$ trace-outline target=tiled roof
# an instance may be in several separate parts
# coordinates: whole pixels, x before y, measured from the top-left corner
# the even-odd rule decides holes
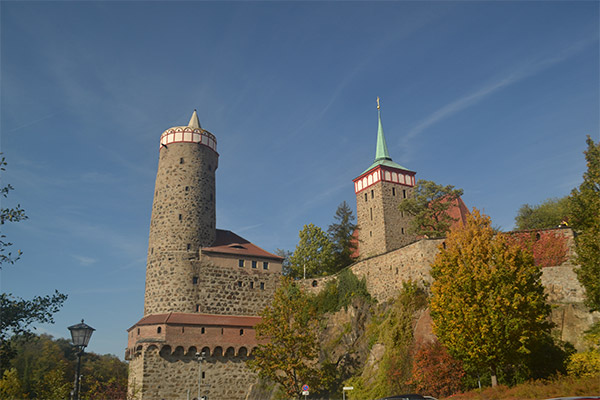
[[[230,231],[226,230],[216,229],[216,239],[212,246],[202,248],[202,252],[208,252],[226,254],[252,256],[273,259],[281,262],[283,258],[274,254],[270,253],[254,244]]]
[[[168,324],[184,325],[223,326],[248,327],[252,327],[262,321],[261,317],[255,316],[220,315],[188,313],[170,313],[166,314],[153,314],[144,317],[140,320],[132,327],[129,330],[136,326],[143,325]]]
[[[449,216],[455,220],[450,227],[454,227],[459,224],[464,225],[466,224],[466,219],[470,212],[463,201],[459,196],[456,200],[452,201],[450,206],[446,212]]]

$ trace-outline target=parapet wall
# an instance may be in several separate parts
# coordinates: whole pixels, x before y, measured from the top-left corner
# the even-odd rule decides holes
[[[186,399],[197,398],[199,381],[202,380],[200,394],[212,400],[221,400],[244,399],[252,386],[257,380],[257,375],[246,367],[247,354],[243,352],[226,355],[218,353],[207,355],[204,360],[200,363],[195,355],[197,349],[193,347],[188,349],[180,347],[173,350],[169,345],[151,344],[141,349],[130,362],[129,391],[132,398],[141,398],[142,392],[145,399]]]

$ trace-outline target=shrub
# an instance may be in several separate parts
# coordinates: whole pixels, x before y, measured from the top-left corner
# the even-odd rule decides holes
[[[600,351],[595,349],[574,354],[570,356],[567,366],[567,371],[569,376],[580,377],[590,377],[600,374]]]

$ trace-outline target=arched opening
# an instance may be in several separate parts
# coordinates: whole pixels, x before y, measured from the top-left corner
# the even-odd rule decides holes
[[[225,353],[226,358],[227,357],[231,357],[235,356],[235,349],[232,347],[228,347]]]
[[[312,287],[317,287],[318,283],[317,280],[313,280],[311,284]]]
[[[218,357],[222,356],[223,355],[223,351],[222,347],[218,346],[213,350],[213,356]]]
[[[163,357],[167,357],[171,355],[171,346],[167,345],[166,345],[162,347],[160,351],[160,356]]]
[[[160,334],[162,330],[162,328],[161,327],[157,327],[157,333],[159,333]]]
[[[201,353],[204,353],[204,357],[205,356],[207,357],[211,355],[210,348],[206,346],[202,348]]]
[[[238,351],[238,356],[245,357],[248,355],[248,351],[246,347],[241,347]]]

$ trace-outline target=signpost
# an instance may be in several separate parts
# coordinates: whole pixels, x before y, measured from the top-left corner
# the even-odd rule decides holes
[[[353,390],[355,388],[351,386],[347,386],[349,387],[343,387],[343,400],[345,400],[345,391]]]
[[[309,395],[309,386],[305,384],[305,385],[302,386],[302,395],[306,397],[305,398]]]

